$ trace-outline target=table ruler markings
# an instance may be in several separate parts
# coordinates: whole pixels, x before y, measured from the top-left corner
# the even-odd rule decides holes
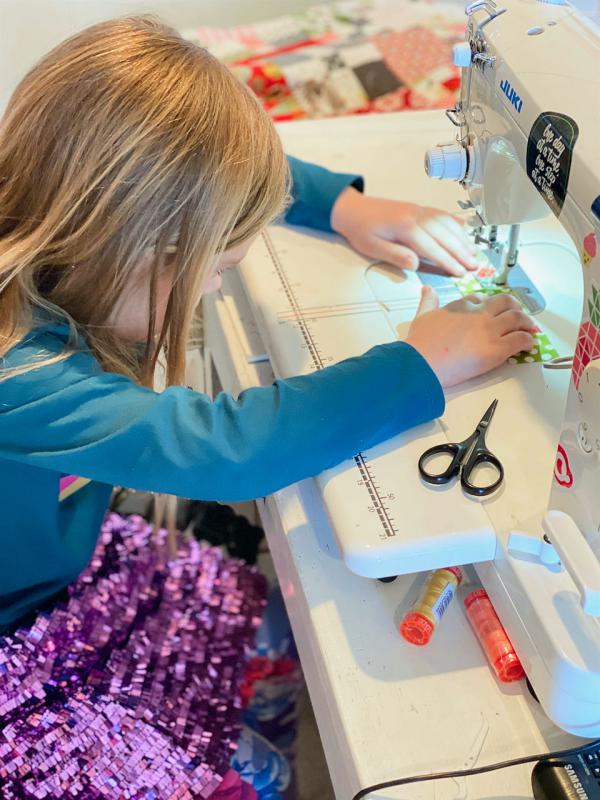
[[[415,312],[419,303],[419,296],[405,298],[394,297],[379,299],[358,301],[347,303],[335,303],[323,306],[307,306],[302,309],[302,314],[305,322],[341,316],[369,314],[383,311],[387,315],[393,312]],[[453,281],[447,285],[433,284],[440,299],[440,307],[452,301],[464,297]],[[296,319],[296,308],[280,311],[276,314],[278,322],[283,322]],[[374,294],[376,294],[369,280],[367,282]],[[289,286],[293,291],[293,284]],[[427,279],[421,282],[428,283]]]
[[[293,312],[294,320],[298,326],[311,357],[315,370],[324,369],[325,364],[313,334],[310,330],[294,291],[282,265],[278,254],[268,233],[263,233],[262,237],[273,266]],[[361,484],[366,488],[371,502],[370,508],[376,513],[383,530],[382,539],[396,536],[398,532],[393,519],[382,495],[380,487],[376,480],[373,470],[362,453],[358,453],[353,459],[361,477]]]
[[[381,494],[379,485],[376,482],[374,474],[365,457],[362,453],[358,453],[354,458],[355,463],[360,472],[363,484],[366,488],[370,496],[372,502],[372,506],[370,506],[377,515],[385,534],[386,538],[395,536],[397,532],[394,522],[389,509],[385,503]]]
[[[324,365],[322,358],[311,331],[298,303],[290,283],[286,276],[277,253],[270,238],[267,233],[263,233],[262,235],[270,257],[288,301],[291,307],[294,319],[298,326],[311,357],[313,364],[316,369],[322,369]]]
[[[332,305],[325,307],[318,306],[303,308],[303,316],[307,319],[322,319],[340,316],[367,314],[379,312],[402,311],[416,311],[418,304],[418,299],[406,301],[392,299],[394,300],[368,301],[361,303]],[[294,318],[294,310],[276,312],[278,321],[287,321]]]

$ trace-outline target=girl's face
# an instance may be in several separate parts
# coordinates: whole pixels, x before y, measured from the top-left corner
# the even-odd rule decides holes
[[[145,342],[148,329],[148,282],[139,280],[123,293],[123,299],[113,311],[108,322],[124,339],[133,342]],[[245,257],[255,237],[221,253],[214,261],[201,291],[201,295],[217,291],[221,286],[223,271],[235,266]],[[156,331],[161,330],[173,282],[172,276],[167,273],[159,277],[157,284],[156,313]],[[140,266],[140,274],[151,266],[153,256],[149,253]]]
[[[239,264],[247,254],[249,249],[256,237],[254,237],[249,240],[241,243],[234,247],[221,253],[215,260],[209,273],[208,278],[202,290],[202,294],[208,294],[217,291],[221,288],[222,280],[222,273],[226,270],[231,268]]]

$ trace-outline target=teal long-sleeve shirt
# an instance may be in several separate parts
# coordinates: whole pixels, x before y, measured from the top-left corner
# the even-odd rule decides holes
[[[40,606],[78,576],[92,554],[113,485],[207,500],[230,502],[259,497],[318,473],[410,427],[438,416],[444,410],[443,392],[432,370],[415,350],[401,341],[387,344],[312,374],[275,382],[273,386],[246,390],[237,399],[222,392],[215,400],[182,387],[172,387],[159,394],[138,385],[123,376],[104,372],[82,341],[80,350],[66,360],[0,382],[0,631]],[[361,188],[358,176],[336,174],[290,158],[293,177],[293,203],[286,216],[288,221],[328,230],[332,205],[342,189],[351,184]],[[65,324],[51,322],[35,328],[7,355],[2,366],[10,369],[38,357],[40,353],[62,353],[69,333]],[[87,477],[93,482],[59,503],[59,481],[63,474]]]

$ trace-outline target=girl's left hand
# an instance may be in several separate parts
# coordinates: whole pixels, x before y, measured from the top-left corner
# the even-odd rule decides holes
[[[467,236],[459,219],[443,211],[410,203],[365,196],[352,187],[347,187],[339,196],[332,210],[331,221],[332,228],[346,238],[355,250],[367,257],[383,261],[404,269],[417,270],[421,258],[433,263],[450,275],[459,276],[477,268],[476,249]]]

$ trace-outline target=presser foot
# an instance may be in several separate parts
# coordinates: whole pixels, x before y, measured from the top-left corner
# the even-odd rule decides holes
[[[543,296],[520,265],[518,263],[509,268],[506,282],[501,284],[496,283],[497,286],[506,286],[510,291],[524,305],[528,312],[532,315],[538,314],[545,309],[546,304]]]
[[[481,249],[494,271],[492,278],[480,280],[484,287],[509,290],[522,304],[531,315],[537,314],[544,310],[546,305],[545,299],[518,261],[520,224],[509,225],[508,240],[498,238],[499,229],[497,225],[482,225],[480,217],[475,217],[472,233],[475,244],[484,245]]]
[[[484,290],[488,287],[498,289],[505,287],[520,301],[530,315],[539,314],[546,306],[544,298],[527,274],[518,263],[510,268],[506,283],[498,284],[495,280],[499,270],[491,257],[490,262],[496,271],[493,277],[486,279],[478,278]],[[444,306],[448,303],[461,298],[462,294],[453,282],[449,280],[447,276],[434,273],[420,272],[419,276],[422,283],[435,289],[440,298],[440,305]]]
[[[515,264],[507,267],[507,255],[504,247],[501,243],[491,242],[476,235],[475,242],[488,242],[488,246],[483,250],[490,264],[495,270],[494,276],[487,280],[482,280],[482,285],[487,286],[508,289],[523,305],[531,315],[538,314],[545,309],[546,305],[544,297],[517,260]]]

